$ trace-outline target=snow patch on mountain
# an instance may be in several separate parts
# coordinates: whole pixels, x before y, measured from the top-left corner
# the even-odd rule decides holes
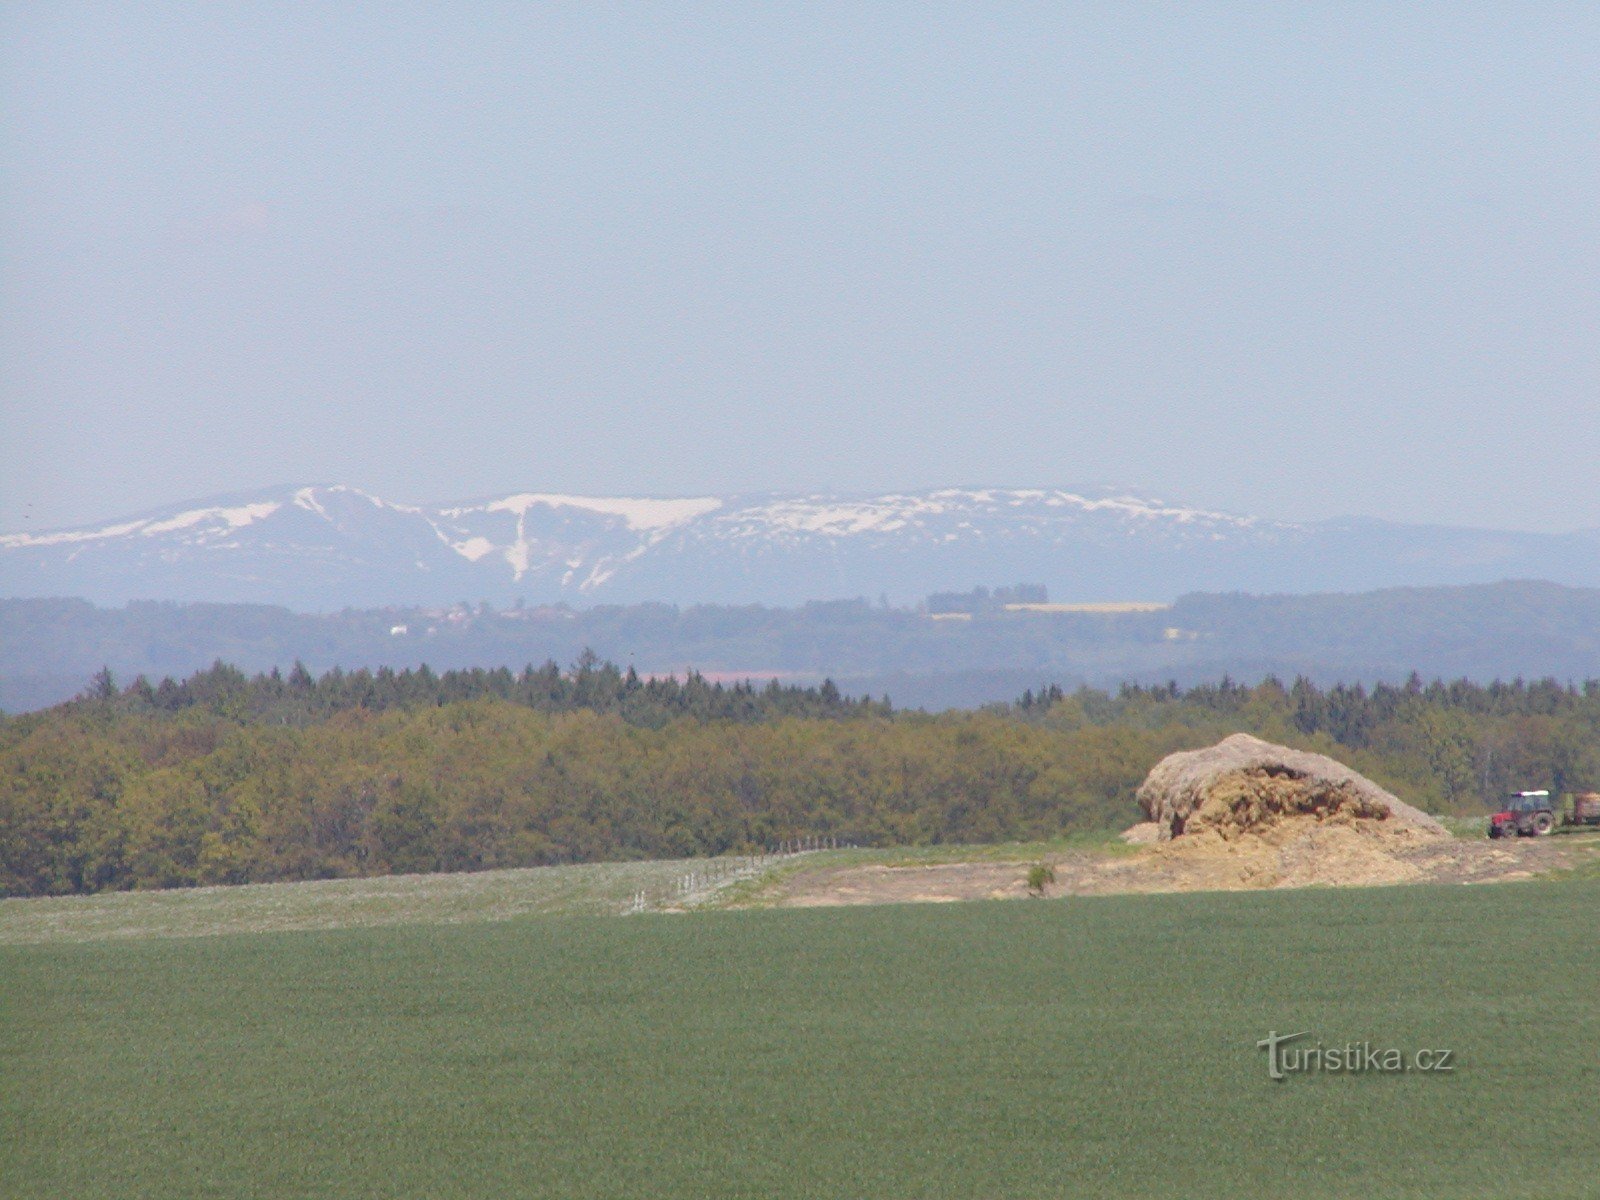
[[[842,539],[867,534],[891,534],[911,528],[945,543],[965,535],[983,537],[985,520],[992,514],[1008,522],[1033,511],[1046,521],[1058,521],[1054,513],[1102,514],[1150,524],[1219,527],[1242,531],[1258,527],[1258,519],[1166,504],[1130,496],[1089,497],[1073,492],[1036,489],[943,489],[922,495],[892,494],[855,501],[817,495],[776,499],[760,504],[726,510],[717,520],[722,530],[740,537],[765,537],[776,533]],[[989,521],[989,532],[1000,527]]]
[[[887,532],[906,526],[905,514],[915,508],[892,502],[845,504],[829,503],[817,497],[809,497],[803,500],[777,502],[736,514],[744,525],[763,525],[769,528],[835,536],[845,536],[873,531]]]
[[[528,492],[475,503],[436,508],[424,514],[438,538],[460,556],[474,563],[494,557],[508,564],[513,582],[520,582],[532,572],[565,563],[559,586],[588,591],[601,586],[620,567],[660,542],[669,533],[720,509],[725,502],[718,498],[597,497]],[[514,518],[514,527],[508,530],[502,522],[506,516]],[[548,519],[559,522],[553,533]]]
[[[485,537],[476,536],[459,543],[451,543],[451,548],[469,561],[475,562],[496,550],[495,544]]]
[[[329,505],[343,497],[352,497],[377,509],[413,515],[425,512],[421,507],[392,502],[353,486],[339,485],[301,487],[293,493],[292,504],[315,514],[332,523],[337,523],[338,516],[329,510]]]
[[[311,487],[299,488],[294,494],[292,504],[325,519],[331,519],[316,494],[318,489]]]
[[[621,517],[630,530],[645,531],[668,528],[686,523],[721,508],[723,500],[710,497],[666,499],[656,498],[625,498],[589,497],[555,494],[522,493],[482,505],[481,511],[514,513],[520,517],[536,506],[573,508],[606,515]],[[467,508],[447,510],[450,516],[460,516],[473,510]]]
[[[238,529],[271,516],[282,507],[279,502],[263,502],[228,508],[214,508],[191,511],[162,521],[153,521],[143,526],[139,531],[144,536],[154,536],[207,523],[221,522],[227,529]]]
[[[210,507],[186,511],[159,520],[151,518],[119,523],[97,529],[60,531],[38,534],[19,533],[0,536],[0,548],[40,547],[110,540],[136,534],[153,537],[209,524],[221,526],[215,532],[243,527],[270,516],[282,506],[279,502],[269,501],[233,507]]]

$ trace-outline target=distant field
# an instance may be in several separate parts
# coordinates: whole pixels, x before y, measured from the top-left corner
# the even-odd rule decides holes
[[[1600,1089],[1600,947],[1593,934],[1600,879],[1495,885],[1160,896],[607,918],[518,917],[508,921],[187,938],[125,938],[0,948],[0,1177],[5,1195],[101,1197],[1038,1197],[1593,1197],[1600,1153],[1588,1114]],[[1453,1074],[1325,1075],[1270,1082],[1256,1041],[1274,1030],[1405,1048],[1454,1050]]]
[[[1110,614],[1145,613],[1167,611],[1173,607],[1172,603],[1137,601],[1112,601],[1107,602],[1073,603],[1009,603],[1003,606],[1006,611],[1052,613],[1087,613]]]
[[[682,900],[677,886],[689,876],[732,871],[746,861],[697,859],[575,865],[468,873],[389,876],[371,878],[0,900],[0,945],[138,937],[178,937],[413,924],[455,924],[533,915],[613,915],[625,912],[638,892],[644,891],[652,908]]]

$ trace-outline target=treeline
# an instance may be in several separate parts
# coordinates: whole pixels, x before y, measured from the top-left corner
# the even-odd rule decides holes
[[[630,724],[658,727],[677,717],[744,722],[790,717],[827,719],[890,714],[889,702],[845,697],[831,680],[814,687],[781,684],[775,678],[759,688],[747,679],[724,685],[691,670],[681,680],[673,675],[643,677],[631,666],[625,671],[585,650],[565,673],[553,660],[515,672],[505,668],[448,670],[437,674],[425,664],[417,668],[334,669],[317,678],[298,661],[286,675],[277,669],[251,676],[222,661],[181,681],[167,677],[154,685],[142,675],[120,691],[110,668],[102,668],[76,702],[103,714],[180,713],[192,708],[245,721],[303,725],[353,708],[373,712],[407,711],[475,700],[497,700],[542,712],[590,711],[617,714]]]
[[[648,680],[587,658],[568,670],[358,673],[247,676],[223,665],[181,681],[116,683],[107,673],[77,702],[0,722],[0,894],[23,895],[538,865],[547,863],[746,852],[795,836],[832,834],[870,843],[982,842],[1124,826],[1139,818],[1132,797],[1146,771],[1167,752],[1209,744],[1238,730],[1332,754],[1426,809],[1473,812],[1504,791],[1543,786],[1566,790],[1600,789],[1600,684],[1510,683],[1318,688],[1304,681],[1063,691],[1054,686],[978,713],[894,713],[882,702],[851,700],[828,688],[729,687],[701,680]]]
[[[1046,585],[1021,583],[1008,587],[998,587],[991,592],[987,587],[979,586],[967,592],[959,593],[943,592],[930,594],[924,604],[926,611],[934,614],[963,613],[971,615],[1004,613],[1008,604],[1046,604],[1050,600]]]
[[[311,726],[243,724],[207,711],[97,715],[89,704],[58,710],[24,730],[6,730],[0,756],[0,892],[21,895],[507,867],[585,861],[748,852],[808,833],[881,844],[1039,837],[1131,820],[1131,794],[1152,756],[1186,741],[1182,730],[1157,734],[1097,728],[1064,735],[995,713],[935,717],[780,718],[759,723],[683,717],[659,728],[629,724],[616,712],[542,712],[497,700],[471,700],[412,710],[345,710]]]

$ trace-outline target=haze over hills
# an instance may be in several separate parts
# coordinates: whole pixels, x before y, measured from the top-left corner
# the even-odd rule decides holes
[[[778,494],[660,498],[575,496],[528,492],[460,503],[406,506],[337,484],[222,495],[76,529],[0,534],[0,596],[79,596],[104,605],[139,599],[271,603],[314,612],[361,606],[444,604],[464,599],[508,602],[794,604],[816,599],[887,595],[899,603],[984,581],[1024,579],[1042,581],[1058,599],[1171,599],[1190,591],[1306,592],[1491,582],[1507,578],[1539,578],[1576,586],[1600,586],[1600,529],[1557,535],[1411,525],[1366,519],[1295,523],[1209,511],[1145,497],[1091,490],[958,488],[864,496]]]
[[[1186,683],[1305,675],[1320,683],[1403,682],[1413,670],[1428,678],[1490,680],[1552,676],[1564,682],[1600,678],[1600,590],[1527,582],[1307,596],[1189,595],[1164,608],[1067,611],[979,603],[958,619],[935,619],[937,609],[886,608],[861,601],[813,603],[796,608],[654,605],[496,609],[475,605],[357,610],[317,616],[264,605],[144,603],[101,609],[80,600],[0,599],[0,708],[15,711],[55,703],[80,691],[103,665],[125,686],[137,675],[182,677],[221,659],[248,671],[289,670],[298,659],[317,673],[332,669],[521,667],[551,660],[570,665],[587,649],[644,673],[681,673],[692,667],[715,677],[819,682],[830,676],[849,694],[888,695],[899,706],[941,708],[1012,699],[1044,684]]]

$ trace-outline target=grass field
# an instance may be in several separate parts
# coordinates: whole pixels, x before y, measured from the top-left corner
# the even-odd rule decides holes
[[[1600,1093],[1600,951],[1593,932],[1600,880],[1470,887],[1136,896],[1032,902],[596,918],[521,917],[495,922],[176,938],[127,938],[0,947],[0,1194],[147,1197],[1309,1197],[1594,1197],[1600,1174],[1593,1108]],[[1402,1048],[1454,1050],[1454,1073],[1304,1075],[1273,1084],[1256,1041],[1273,1029]]]
[[[628,911],[635,896],[643,892],[647,908],[716,907],[760,901],[766,889],[800,870],[827,865],[920,865],[963,862],[1025,862],[1069,850],[1093,849],[1113,856],[1132,852],[1112,833],[1074,835],[1046,842],[852,849],[764,857],[747,878],[739,875],[756,861],[742,858],[665,860],[588,864],[452,874],[411,875],[353,879],[0,900],[0,945],[157,936],[177,937],[416,924],[454,924],[531,916],[616,915]],[[686,880],[703,884],[687,896],[679,888]]]
[[[181,937],[416,924],[451,924],[499,920],[532,915],[615,915],[625,912],[641,890],[654,909],[683,902],[678,884],[719,868],[730,873],[748,861],[695,859],[589,864],[451,874],[387,876],[370,878],[0,900],[0,945],[144,937]],[[704,888],[690,899],[701,904],[715,897]],[[769,860],[774,867],[800,856]]]

